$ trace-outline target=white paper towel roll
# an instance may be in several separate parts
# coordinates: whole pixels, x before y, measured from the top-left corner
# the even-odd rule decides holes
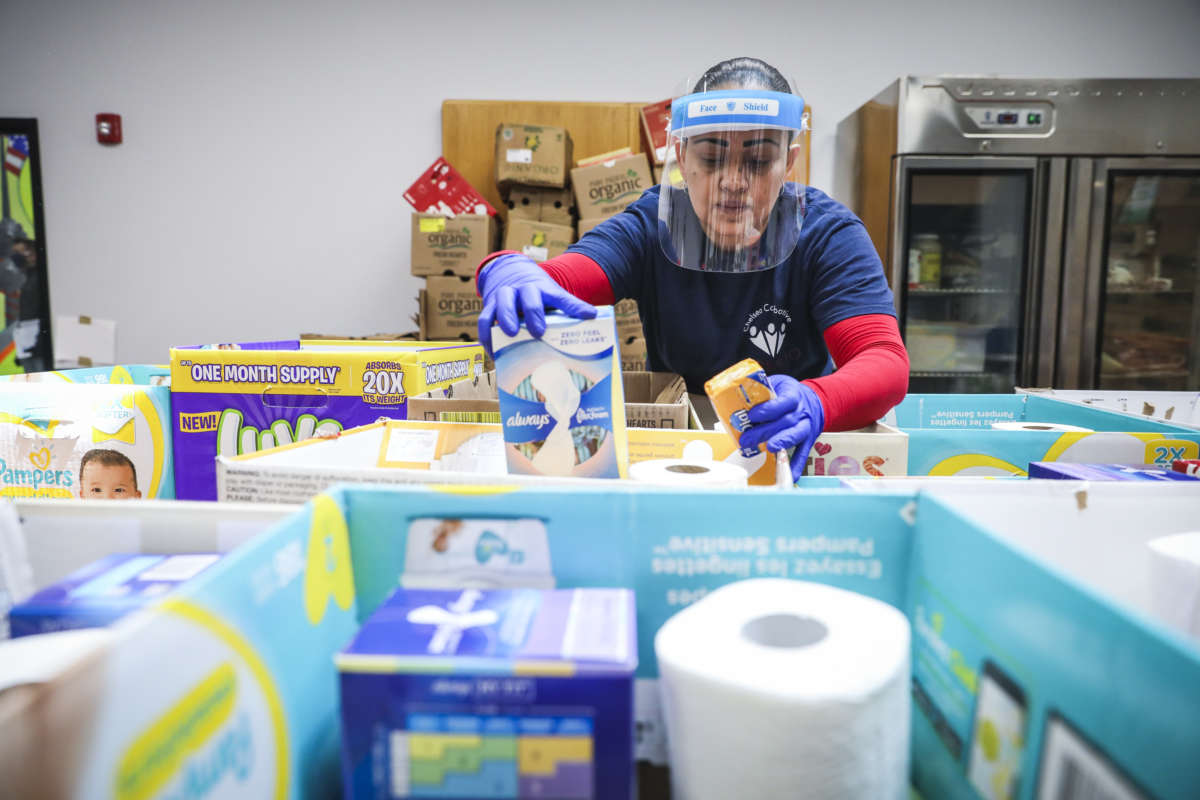
[[[1186,635],[1200,641],[1200,532],[1187,532],[1157,538],[1146,543],[1151,552],[1150,571],[1150,586],[1152,609],[1162,621]]]
[[[745,470],[736,465],[712,461],[705,462],[680,459],[655,459],[632,464],[629,469],[629,479],[640,482],[671,486],[688,486],[700,488],[731,488],[747,486],[748,478]]]
[[[1095,432],[1089,428],[1057,423],[1034,421],[1014,421],[1010,422],[996,422],[991,425],[993,430],[1022,431],[1080,432]]]
[[[675,800],[803,798],[810,800],[901,800],[908,797],[910,632],[907,618],[892,606],[865,596],[819,584],[781,579],[752,579],[724,586],[670,618],[655,636]]]

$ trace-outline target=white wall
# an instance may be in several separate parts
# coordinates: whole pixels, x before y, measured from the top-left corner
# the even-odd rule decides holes
[[[412,329],[418,280],[407,274],[409,208],[400,193],[439,153],[441,99],[655,100],[710,62],[734,55],[758,55],[794,75],[814,110],[814,185],[832,185],[833,132],[837,121],[900,74],[953,72],[1062,77],[1200,76],[1200,3],[1195,0],[1008,0],[984,4],[924,0],[820,3],[694,0],[670,4],[616,0],[587,4],[514,0],[492,3],[317,2],[4,0],[0,13],[0,116],[37,117],[40,125],[52,312],[117,319],[119,361],[164,361],[169,344],[292,337],[303,330],[357,334]],[[99,110],[122,114],[126,144],[110,149],[96,143],[91,126]]]

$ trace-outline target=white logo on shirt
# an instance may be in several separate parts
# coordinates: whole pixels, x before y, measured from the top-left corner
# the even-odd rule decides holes
[[[790,315],[786,310],[772,304],[765,304],[749,316],[744,327],[744,331],[752,344],[772,358],[776,357],[779,353],[792,320]]]

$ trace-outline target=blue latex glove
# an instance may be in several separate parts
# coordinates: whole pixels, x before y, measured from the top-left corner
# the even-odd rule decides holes
[[[535,261],[522,254],[506,254],[493,259],[478,274],[478,288],[484,304],[478,321],[479,341],[488,353],[492,353],[491,334],[493,323],[498,324],[506,334],[515,335],[519,328],[520,318],[524,317],[528,330],[536,337],[541,337],[545,331],[545,307],[551,306],[574,318],[589,319],[596,317],[596,308],[572,295],[552,279]]]
[[[769,375],[768,382],[777,396],[748,409],[747,416],[751,426],[742,433],[738,443],[744,448],[756,448],[761,442],[766,442],[768,450],[774,452],[795,447],[790,461],[793,480],[798,480],[804,471],[810,450],[824,428],[824,410],[819,398],[814,391],[789,375]]]

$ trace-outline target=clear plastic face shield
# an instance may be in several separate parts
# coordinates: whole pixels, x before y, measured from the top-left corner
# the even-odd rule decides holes
[[[659,202],[659,242],[667,259],[681,268],[717,272],[754,272],[773,268],[784,262],[795,249],[804,217],[804,170],[807,162],[808,118],[800,95],[758,88],[720,88],[681,96],[673,102]]]

